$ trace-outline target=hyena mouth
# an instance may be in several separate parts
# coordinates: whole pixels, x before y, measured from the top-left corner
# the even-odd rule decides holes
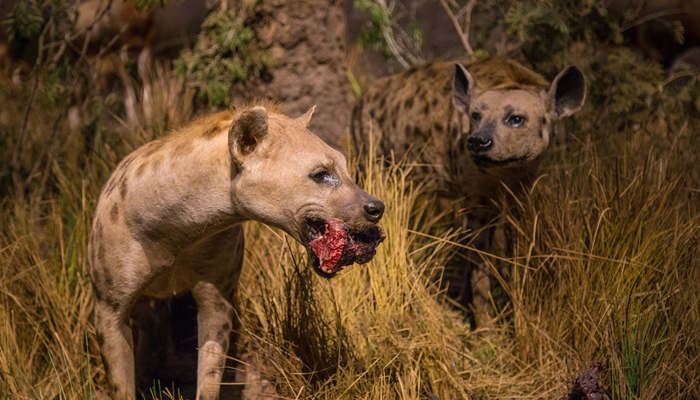
[[[485,155],[476,154],[472,154],[472,158],[475,164],[480,167],[491,167],[507,165],[513,163],[527,160],[529,156],[527,155],[520,157],[513,157],[503,160],[495,160]]]
[[[373,225],[359,232],[354,232],[340,219],[332,218],[325,222],[318,220],[307,220],[309,242],[307,247],[311,263],[317,273],[322,276],[328,278],[332,277],[345,266],[355,263],[364,264],[370,261],[376,253],[376,247],[387,237],[379,226]]]

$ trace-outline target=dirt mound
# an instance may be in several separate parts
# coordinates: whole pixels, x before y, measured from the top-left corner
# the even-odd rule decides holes
[[[268,0],[259,5],[254,29],[262,47],[269,48],[274,64],[270,76],[264,79],[250,80],[235,85],[232,91],[233,101],[257,98],[270,98],[280,102],[280,111],[290,115],[300,115],[316,103],[317,108],[309,128],[332,146],[338,147],[345,136],[353,100],[346,73],[345,48],[345,21],[341,1],[303,0],[291,2],[283,0]]]

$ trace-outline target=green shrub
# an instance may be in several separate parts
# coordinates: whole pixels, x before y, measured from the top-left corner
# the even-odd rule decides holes
[[[235,82],[262,77],[267,70],[272,67],[272,60],[267,50],[260,47],[254,32],[247,20],[231,11],[213,12],[204,22],[196,44],[193,49],[184,50],[175,62],[175,67],[178,73],[187,79],[188,83],[198,89],[198,99],[204,104],[214,107],[228,106],[230,100],[229,92],[231,85]],[[252,5],[251,10],[256,6]]]

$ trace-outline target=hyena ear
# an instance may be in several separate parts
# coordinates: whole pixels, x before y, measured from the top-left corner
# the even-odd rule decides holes
[[[315,111],[316,107],[316,105],[314,105],[302,115],[296,118],[296,120],[301,122],[303,123],[305,127],[307,127],[311,120],[312,116]]]
[[[463,66],[456,62],[455,67],[455,72],[453,86],[453,102],[456,107],[468,110],[470,99],[475,87],[475,81],[471,75]]]
[[[550,103],[554,114],[557,118],[562,118],[571,115],[580,110],[584,103],[586,95],[586,82],[583,74],[576,66],[570,66],[559,73],[554,79],[549,90]]]
[[[267,112],[263,106],[256,106],[242,112],[239,116],[233,123],[230,129],[228,138],[230,151],[234,160],[240,160],[240,158],[254,152],[261,141],[267,135],[268,129],[268,117]]]

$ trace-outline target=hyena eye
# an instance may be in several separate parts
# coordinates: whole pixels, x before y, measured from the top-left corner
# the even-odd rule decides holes
[[[471,115],[471,120],[475,122],[477,122],[481,120],[481,114],[477,112],[472,112]]]
[[[526,121],[526,117],[518,115],[510,115],[506,120],[506,124],[509,126],[514,127],[518,127],[522,125]]]
[[[325,169],[319,171],[311,174],[308,176],[315,182],[319,184],[323,184],[328,186],[335,187],[339,186],[341,180],[334,174]]]

